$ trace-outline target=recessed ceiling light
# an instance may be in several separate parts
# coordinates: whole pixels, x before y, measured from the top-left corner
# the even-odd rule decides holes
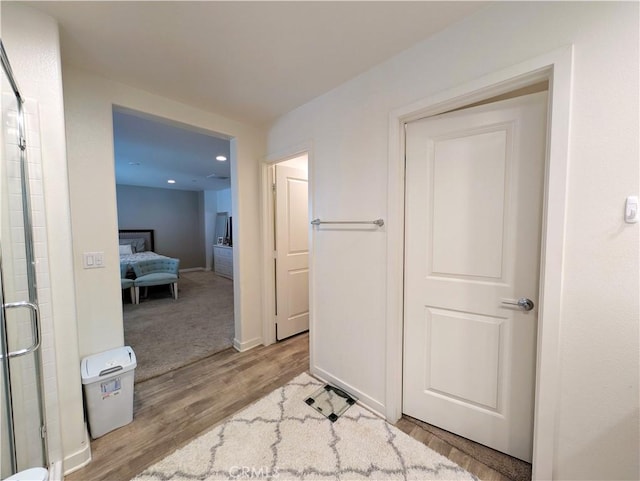
[[[170,180],[167,180],[167,183],[171,184],[175,184],[176,182],[176,181],[172,179],[168,179]]]
[[[216,160],[221,161],[226,161],[227,159],[227,157],[223,155],[218,155],[217,157],[216,155]]]

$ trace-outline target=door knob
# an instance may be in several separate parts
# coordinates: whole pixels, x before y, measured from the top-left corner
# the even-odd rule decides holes
[[[532,310],[534,307],[534,303],[532,300],[523,297],[516,300],[508,299],[503,299],[501,304],[513,305],[518,307],[523,310],[528,311]]]

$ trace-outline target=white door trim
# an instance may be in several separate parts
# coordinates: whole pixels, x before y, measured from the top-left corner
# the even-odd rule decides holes
[[[386,384],[385,415],[390,422],[396,422],[402,416],[402,382],[404,266],[404,174],[404,124],[409,121],[434,115],[502,94],[544,80],[549,80],[549,103],[547,148],[542,233],[539,312],[537,348],[534,423],[533,466],[533,480],[548,480],[553,478],[553,458],[555,435],[555,415],[558,397],[559,369],[559,337],[563,268],[563,258],[569,147],[573,46],[568,46],[480,78],[458,87],[437,94],[391,112],[389,119],[389,154],[388,177],[386,357]]]
[[[310,217],[312,212],[313,186],[313,166],[312,143],[308,142],[274,154],[266,156],[261,163],[260,170],[261,202],[262,262],[262,304],[263,342],[265,346],[275,343],[275,281],[273,267],[273,254],[274,224],[273,220],[275,215],[272,199],[272,185],[274,180],[271,168],[276,164],[306,154],[308,165],[308,208]],[[310,356],[312,356],[313,317],[313,278],[311,274],[313,267],[313,238],[310,223],[309,226],[309,323],[310,345]]]

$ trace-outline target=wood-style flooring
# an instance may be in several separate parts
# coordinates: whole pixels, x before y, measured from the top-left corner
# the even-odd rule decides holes
[[[482,480],[487,481],[531,481],[531,464],[525,462],[436,427],[404,415],[395,426],[435,451],[453,461]]]
[[[231,348],[163,375],[135,384],[134,397],[134,421],[91,442],[92,461],[85,467],[65,477],[67,481],[128,481],[145,469],[240,410],[309,369],[308,335],[304,334],[267,347],[262,346],[240,353]]]
[[[262,346],[242,353],[229,349],[179,369],[135,385],[134,400],[134,422],[91,441],[92,461],[85,467],[64,477],[69,481],[128,481],[148,467],[245,407],[309,369],[308,334],[303,334],[267,347]],[[397,424],[398,428],[457,463],[484,481],[520,481],[525,479],[512,470],[503,469],[508,456],[497,453],[498,459],[477,454],[489,449],[404,416]],[[471,449],[465,449],[465,442],[475,446]]]

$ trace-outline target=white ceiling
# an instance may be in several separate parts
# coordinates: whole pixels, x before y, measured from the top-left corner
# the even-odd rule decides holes
[[[21,1],[56,18],[59,22],[63,63],[166,97],[254,125],[262,125],[322,94],[479,9],[487,2],[371,1],[287,1],[283,2],[257,1]],[[225,143],[228,158],[229,142],[162,119],[155,119],[140,113],[120,111],[114,114],[114,145],[117,183],[123,184],[186,190],[216,190],[229,187],[229,165],[212,160]],[[176,179],[175,185],[166,184],[169,178]]]
[[[63,62],[105,77],[241,121],[262,125],[322,94],[484,6],[485,2],[455,2],[401,1],[378,2],[361,1],[323,2],[218,1],[184,2],[179,1],[147,2],[46,1],[42,2],[20,2],[42,10],[57,19],[60,25]]]
[[[229,141],[181,124],[119,108],[113,111],[114,151],[116,179],[117,184],[195,191],[218,190],[230,187],[230,145]],[[214,158],[219,155],[224,155],[228,161],[219,161]],[[167,183],[169,179],[175,180],[174,184]]]

